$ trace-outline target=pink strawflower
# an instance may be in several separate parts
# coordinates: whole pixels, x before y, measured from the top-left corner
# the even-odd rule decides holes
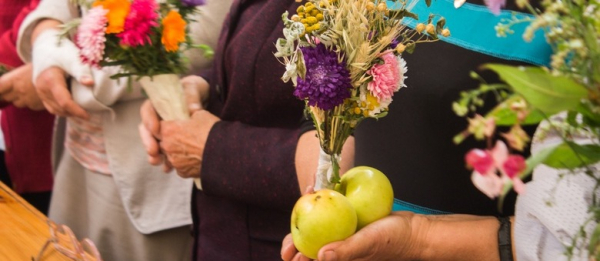
[[[76,39],[76,44],[80,49],[80,56],[83,63],[96,67],[99,67],[99,62],[103,59],[106,38],[105,37],[105,33],[107,22],[106,13],[107,15],[108,10],[102,8],[102,6],[98,6],[89,10],[87,14],[82,18],[80,26],[78,27]]]
[[[146,44],[151,42],[150,36],[152,27],[158,26],[158,21],[157,23],[158,16],[157,12],[158,6],[154,0],[134,0],[131,5],[130,11],[125,20],[123,33],[122,32],[117,35],[121,40],[120,44],[130,46],[137,46]]]
[[[387,52],[379,57],[383,60],[383,64],[375,64],[367,73],[372,76],[373,80],[368,84],[367,89],[371,92],[373,96],[377,97],[379,101],[390,101],[394,93],[404,86],[404,80],[405,78],[404,73],[406,72],[405,63],[403,59],[394,55],[393,52]]]

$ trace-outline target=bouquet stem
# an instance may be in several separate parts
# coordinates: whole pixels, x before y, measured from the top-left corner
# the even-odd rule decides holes
[[[316,179],[314,189],[316,191],[323,189],[333,189],[340,180],[339,169],[340,169],[339,164],[341,158],[339,154],[328,154],[321,148],[320,155],[316,175]]]
[[[185,99],[184,93],[180,81],[179,76],[175,74],[160,74],[162,75],[146,76],[141,77],[139,81],[156,111],[163,120],[186,120],[190,118],[189,111]],[[202,189],[200,181],[197,177],[194,182],[198,189]]]
[[[175,74],[160,74],[162,75],[146,76],[141,77],[139,81],[151,102],[158,113],[163,120],[185,120],[190,118],[188,109],[185,100],[183,89],[180,82],[179,76]]]
[[[344,109],[343,105],[339,105],[332,110],[325,111],[315,107],[311,107],[311,113],[315,126],[317,126],[317,135],[319,138],[321,147],[318,166],[317,165],[316,179],[314,189],[316,191],[324,188],[333,189],[336,184],[340,182],[340,169],[341,153],[343,146],[356,124],[356,122],[348,122],[339,116]]]

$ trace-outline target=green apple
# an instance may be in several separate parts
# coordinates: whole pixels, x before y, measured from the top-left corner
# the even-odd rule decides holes
[[[333,190],[323,189],[316,192],[310,193],[303,196],[297,201],[292,212],[291,225],[292,236],[294,244],[299,251],[306,256],[312,259],[316,259],[319,249],[329,243],[344,240],[355,233],[357,224],[357,218],[355,210],[347,199],[341,194]]]
[[[351,169],[344,174],[341,179],[341,183],[335,189],[345,196],[357,212],[358,222],[357,230],[369,224],[390,214],[393,206],[393,202],[394,198],[392,186],[388,178],[380,171],[372,167],[360,166]]]

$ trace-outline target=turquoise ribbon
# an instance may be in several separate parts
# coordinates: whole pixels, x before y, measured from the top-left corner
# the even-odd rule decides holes
[[[432,209],[420,206],[400,200],[395,198],[393,206],[392,211],[408,211],[413,212],[419,214],[431,215],[450,214],[449,212],[446,212]]]
[[[517,18],[532,17],[532,15],[513,11],[503,11],[497,16],[492,13],[484,6],[465,3],[459,9],[454,8],[453,0],[433,0],[429,8],[423,0],[410,0],[406,8],[419,16],[419,21],[409,18],[403,20],[404,24],[414,29],[419,22],[425,23],[431,13],[446,18],[446,26],[451,32],[451,37],[440,37],[440,40],[477,52],[504,59],[520,61],[540,66],[549,66],[552,51],[551,46],[547,43],[542,30],[537,30],[531,42],[527,42],[521,38],[528,23],[521,23],[512,26],[513,34],[509,34],[505,37],[497,37],[495,27],[502,19],[511,19],[514,13]],[[401,3],[388,0],[387,3],[390,9],[398,9]]]

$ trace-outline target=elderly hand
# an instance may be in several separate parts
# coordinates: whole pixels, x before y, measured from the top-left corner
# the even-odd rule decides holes
[[[159,146],[166,156],[171,165],[176,169],[178,174],[183,178],[200,177],[202,160],[205,146],[209,133],[214,124],[220,120],[219,118],[205,110],[194,112],[191,119],[187,120],[173,121],[165,121],[161,122],[161,135],[162,139]]]
[[[161,131],[161,125],[159,116],[150,101],[149,99],[141,106],[140,111],[142,122],[138,127],[142,142],[148,154],[148,159],[149,163],[156,166],[164,163],[163,168],[164,172],[170,172],[172,167],[169,161],[163,161],[164,156],[161,152],[159,147],[158,140],[162,138]],[[203,78],[196,76],[187,76],[181,80],[190,114],[192,114],[202,109],[204,104],[208,98],[208,91],[209,85]]]
[[[388,216],[366,226],[344,241],[334,242],[324,246],[320,250],[318,256],[318,261],[357,260],[365,261],[372,260],[415,260],[416,252],[420,249],[419,242],[416,238],[417,236],[427,234],[428,226],[427,218],[415,218],[420,217],[410,212],[394,212]],[[288,234],[283,241],[281,251],[282,259],[286,261],[301,261],[310,260],[295,249],[292,239],[291,234]]]
[[[38,96],[31,79],[32,77],[32,64],[25,64],[5,74],[0,77],[0,99],[10,103],[19,108],[24,108],[26,107],[32,110],[44,110],[44,105]]]

